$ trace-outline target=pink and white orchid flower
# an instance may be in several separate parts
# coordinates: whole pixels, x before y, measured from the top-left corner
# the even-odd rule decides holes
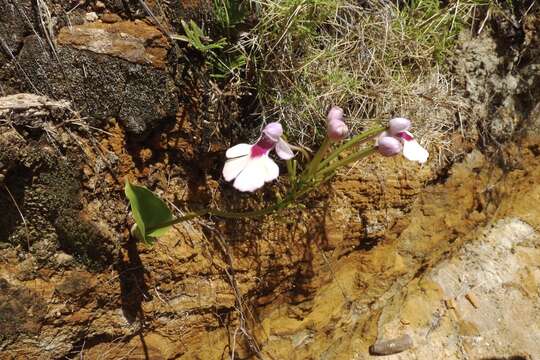
[[[411,126],[410,120],[403,118],[395,118],[389,121],[389,129],[378,136],[377,143],[378,151],[384,156],[393,156],[401,152],[402,152],[405,158],[412,161],[416,161],[422,164],[426,162],[429,156],[428,151],[421,146],[414,138],[412,134],[408,130]]]
[[[239,144],[229,148],[226,152],[227,161],[224,166],[222,173],[226,181],[230,181],[235,180],[233,185],[237,190],[251,192],[256,190],[263,186],[265,182],[269,182],[275,179],[279,176],[279,167],[269,156],[270,151],[275,149],[277,155],[282,159],[288,160],[294,157],[294,154],[286,141],[282,139],[283,131],[281,124],[273,122],[266,125],[262,132],[261,136],[255,144]]]
[[[333,106],[328,113],[327,118],[327,134],[331,141],[339,141],[345,139],[347,136],[349,131],[347,126],[343,120],[344,113],[342,108],[335,106]]]

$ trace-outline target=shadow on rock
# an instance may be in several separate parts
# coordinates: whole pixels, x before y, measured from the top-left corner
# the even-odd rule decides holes
[[[120,259],[116,267],[119,275],[120,282],[122,309],[124,315],[128,322],[133,323],[138,319],[144,324],[144,314],[142,308],[142,301],[151,299],[145,280],[145,269],[138,252],[136,240],[131,238],[126,247],[128,260]]]

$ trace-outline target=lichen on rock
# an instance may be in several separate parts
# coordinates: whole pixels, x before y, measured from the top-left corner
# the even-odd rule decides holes
[[[143,65],[125,60],[67,46],[57,46],[56,56],[44,50],[42,41],[35,36],[29,36],[25,40],[17,59],[21,67],[13,72],[24,71],[20,78],[26,80],[21,85],[30,92],[38,91],[55,98],[69,99],[83,116],[90,116],[98,125],[107,119],[112,117],[120,119],[132,134],[141,135],[157,126],[163,121],[174,117],[176,112],[177,96],[172,79],[167,72],[148,65]],[[19,75],[12,75],[19,79]]]

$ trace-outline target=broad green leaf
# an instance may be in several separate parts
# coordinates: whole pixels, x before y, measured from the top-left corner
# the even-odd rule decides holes
[[[165,203],[153,193],[145,187],[139,186],[132,184],[127,181],[125,188],[125,193],[130,203],[133,216],[137,225],[137,229],[145,242],[150,243],[154,242],[152,238],[162,236],[169,230],[170,226],[153,230],[151,229],[173,219],[171,212]]]

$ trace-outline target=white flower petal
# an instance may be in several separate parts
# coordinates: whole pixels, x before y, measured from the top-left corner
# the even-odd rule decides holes
[[[412,139],[413,140],[403,140],[403,154],[407,159],[412,161],[416,161],[422,164],[426,162],[429,156],[428,151],[421,146],[416,140]]]
[[[279,176],[279,168],[277,164],[270,158],[267,156],[263,156],[264,160],[265,172],[265,177],[264,179],[266,183],[275,179]]]
[[[287,160],[291,160],[294,156],[294,154],[292,150],[287,142],[281,138],[280,137],[275,147],[276,154],[282,159]]]
[[[226,151],[226,157],[230,159],[230,158],[234,158],[247,155],[250,153],[252,146],[253,145],[241,143],[234,146],[230,148]]]
[[[227,160],[225,163],[222,173],[226,181],[230,181],[234,179],[244,170],[248,163],[251,158],[247,155]]]
[[[251,192],[256,190],[264,185],[267,170],[266,169],[266,164],[265,159],[268,157],[263,156],[255,158],[249,158],[249,159],[244,169],[236,178],[233,184],[234,187],[239,190],[244,192],[247,191]]]

